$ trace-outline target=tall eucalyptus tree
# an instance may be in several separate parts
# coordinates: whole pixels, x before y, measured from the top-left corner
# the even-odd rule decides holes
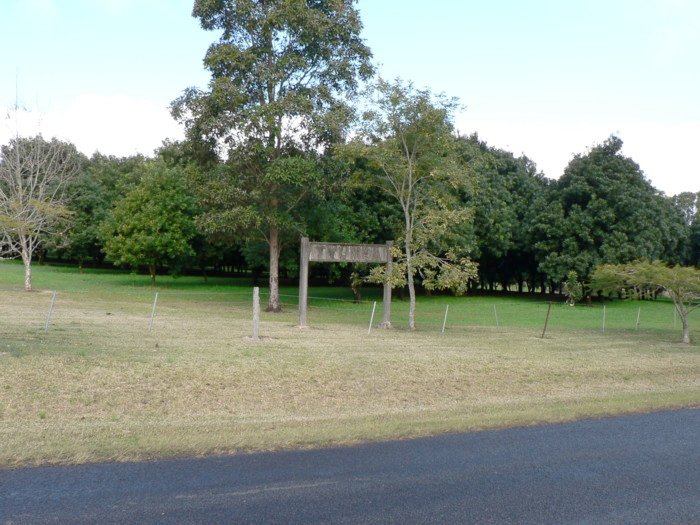
[[[220,37],[207,51],[203,64],[212,73],[208,89],[189,88],[171,105],[174,117],[185,124],[190,149],[201,159],[212,160],[212,151],[226,162],[225,167],[209,171],[201,185],[200,199],[207,209],[199,226],[208,233],[232,233],[246,239],[263,237],[269,246],[270,293],[268,311],[280,311],[278,272],[281,244],[299,227],[295,212],[298,204],[322,185],[322,171],[315,168],[315,156],[329,145],[341,139],[353,113],[346,99],[355,93],[359,82],[373,75],[370,51],[360,36],[362,26],[354,0],[195,0],[193,14],[205,30],[220,31]]]

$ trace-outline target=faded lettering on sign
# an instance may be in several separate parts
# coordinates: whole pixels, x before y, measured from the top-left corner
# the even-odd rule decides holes
[[[321,262],[354,262],[377,263],[387,263],[390,259],[390,254],[388,245],[350,244],[331,243],[309,242],[309,260]]]

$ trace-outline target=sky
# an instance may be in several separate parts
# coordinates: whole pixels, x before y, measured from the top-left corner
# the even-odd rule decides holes
[[[460,98],[463,107],[456,117],[456,127],[463,135],[475,132],[490,145],[528,156],[548,178],[559,178],[574,154],[582,154],[614,133],[624,141],[623,153],[636,161],[655,187],[670,195],[685,191],[700,191],[700,163],[695,159],[700,136],[700,0],[359,0],[357,4],[364,26],[363,34],[383,78],[411,80],[415,85]],[[167,138],[182,138],[182,129],[169,115],[168,105],[189,86],[206,87],[210,76],[202,66],[203,55],[219,34],[202,30],[191,14],[193,0],[0,0],[0,108],[6,110],[17,103],[25,109],[20,116],[0,121],[0,144],[19,131],[23,134],[41,133],[71,141],[88,156],[97,151],[111,155],[150,154]]]

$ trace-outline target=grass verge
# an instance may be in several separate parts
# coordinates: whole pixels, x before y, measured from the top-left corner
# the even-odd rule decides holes
[[[471,430],[564,421],[581,418],[700,405],[700,351],[675,342],[669,330],[588,330],[584,325],[559,323],[543,340],[536,322],[519,326],[453,325],[443,335],[437,330],[374,330],[368,336],[363,313],[362,323],[342,322],[342,304],[330,312],[318,307],[312,330],[297,330],[294,311],[263,315],[262,342],[250,342],[249,299],[219,293],[216,288],[197,292],[164,288],[153,333],[147,332],[152,296],[150,290],[132,289],[96,275],[63,274],[52,325],[46,333],[43,326],[51,294],[41,291],[29,294],[5,287],[1,289],[0,316],[0,467],[9,468],[28,465],[137,460],[164,457],[325,446]],[[541,304],[510,299],[522,318],[540,316]],[[466,312],[479,302],[468,298],[461,303]],[[575,316],[578,309],[568,309],[562,315]]]

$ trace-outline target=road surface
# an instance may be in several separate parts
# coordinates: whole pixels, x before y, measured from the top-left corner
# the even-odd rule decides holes
[[[122,464],[107,464],[0,471],[0,523],[397,523],[574,523],[589,524],[700,523],[700,408],[563,424],[439,436],[431,438],[369,444],[356,447]]]

